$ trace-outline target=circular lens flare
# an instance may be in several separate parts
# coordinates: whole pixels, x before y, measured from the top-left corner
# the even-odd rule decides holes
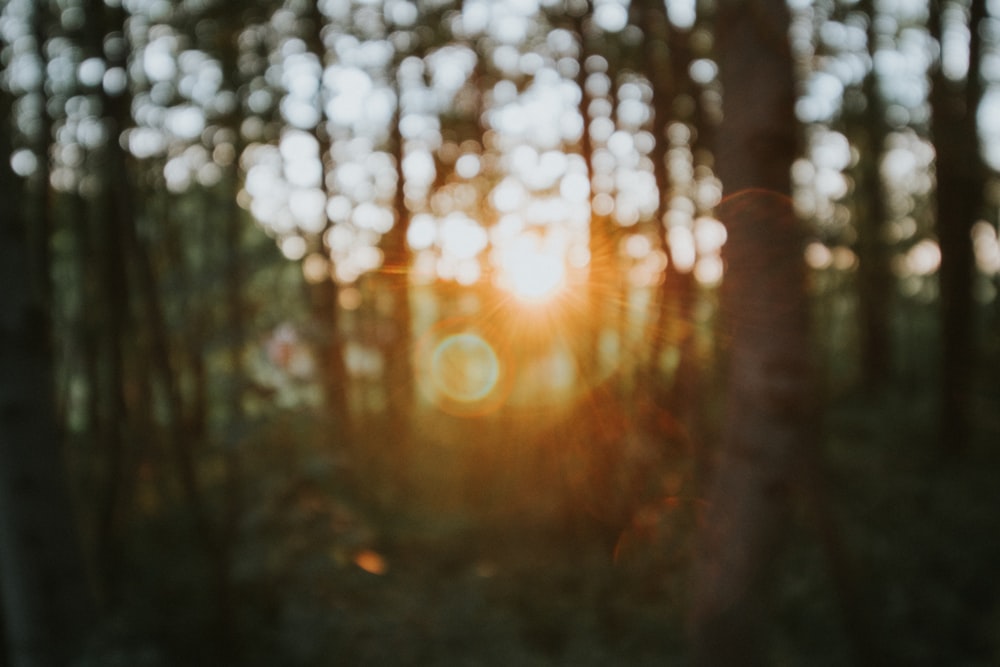
[[[432,355],[430,371],[434,389],[450,399],[465,403],[472,403],[484,399],[496,386],[500,373],[500,366],[498,358],[490,345],[477,335],[470,333],[463,333],[447,337],[436,346]]]
[[[511,389],[512,374],[505,344],[467,319],[460,317],[438,322],[421,335],[414,352],[414,366],[418,385],[423,395],[432,404],[444,412],[458,416],[468,417],[485,415],[497,409],[506,401]]]

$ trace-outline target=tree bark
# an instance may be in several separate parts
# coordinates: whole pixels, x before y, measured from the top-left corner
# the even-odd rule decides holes
[[[339,299],[340,287],[331,276],[309,288],[312,311],[319,330],[325,332],[319,342],[319,364],[327,413],[341,435],[341,444],[353,442],[353,434],[347,387],[349,381],[344,356],[344,340],[341,332]],[[317,3],[310,3],[304,37],[308,48],[317,57],[322,68],[327,66],[326,48],[323,41],[322,34],[326,20]],[[326,125],[325,98],[321,91],[318,102],[321,120],[313,130],[313,134],[319,146],[319,157],[321,165],[321,186],[329,197],[327,178],[332,160],[330,133]],[[320,248],[329,260],[331,250],[326,244],[326,234],[333,225],[328,219],[321,235]]]
[[[718,212],[728,231],[722,310],[729,347],[728,391],[720,457],[708,493],[709,504],[702,533],[695,582],[692,624],[694,665],[765,665],[764,638],[768,612],[766,577],[768,566],[776,554],[786,519],[792,468],[815,430],[813,385],[808,337],[809,316],[803,256],[805,230],[795,216],[790,197],[790,168],[797,151],[793,72],[788,37],[789,17],[783,0],[723,0],[718,6],[716,42],[724,97],[724,119],[717,133],[716,166],[727,196]]]
[[[393,300],[393,336],[384,350],[386,365],[386,383],[389,435],[394,443],[389,455],[394,460],[395,492],[405,496],[410,483],[408,477],[412,443],[411,437],[414,396],[412,353],[412,314],[410,302],[410,278],[411,254],[407,242],[410,214],[406,201],[403,162],[405,155],[405,142],[400,127],[403,117],[401,84],[397,73],[393,85],[396,97],[396,109],[391,130],[393,155],[397,179],[394,203],[396,219],[392,227],[382,239],[384,258],[385,284]]]
[[[47,301],[48,277],[35,262],[41,255],[29,245],[26,221],[17,205],[11,205],[0,220],[0,422],[0,599],[8,664],[12,667],[30,667],[66,664],[79,650],[91,604],[71,509],[55,419],[52,349],[48,336],[50,328]],[[19,186],[10,170],[10,97],[3,93],[0,102],[0,201],[15,203],[23,200]],[[46,236],[36,240],[48,244]],[[38,185],[47,189],[47,181]]]
[[[691,119],[679,118],[672,108],[678,95],[693,93],[687,71],[690,64],[690,53],[683,45],[686,36],[670,23],[664,3],[657,0],[642,0],[641,5],[641,20],[646,37],[643,46],[645,66],[652,80],[652,94],[654,148],[651,154],[659,197],[656,215],[656,222],[662,245],[669,257],[660,291],[650,361],[653,397],[660,409],[673,413],[684,428],[683,437],[689,443],[695,437],[700,388],[698,380],[692,321],[696,286],[692,269],[682,272],[678,269],[675,250],[669,244],[669,227],[666,222],[672,185],[667,161],[670,147],[668,128],[672,120],[685,122]],[[679,350],[680,360],[668,387],[657,381],[662,375],[661,361],[665,344]]]
[[[969,68],[964,85],[949,81],[939,64],[932,76],[932,131],[936,155],[937,232],[941,253],[940,279],[942,389],[939,446],[947,454],[959,453],[967,447],[970,427],[968,411],[975,345],[973,334],[973,284],[975,261],[971,236],[971,231],[983,204],[984,175],[979,150],[976,115],[982,95],[980,76],[981,41],[979,26],[986,15],[985,0],[973,0],[970,9],[970,41]],[[933,37],[941,44],[943,2],[932,3],[930,30]]]
[[[607,215],[595,212],[594,202],[598,194],[595,190],[594,147],[590,132],[592,121],[590,108],[593,99],[588,91],[586,83],[589,75],[586,62],[592,53],[593,39],[589,33],[588,22],[592,20],[593,2],[588,0],[586,11],[574,17],[572,27],[579,44],[578,62],[579,66],[576,81],[581,93],[579,109],[583,124],[580,143],[580,153],[585,163],[590,189],[590,225],[588,247],[590,257],[587,284],[587,320],[586,335],[581,344],[579,364],[581,374],[586,383],[593,383],[601,371],[601,359],[600,342],[605,323],[610,319],[607,312],[607,304],[613,301],[616,294],[614,263],[616,252],[613,242],[611,223]]]
[[[887,131],[883,104],[878,89],[878,76],[874,67],[863,80],[862,89],[866,102],[864,113],[858,119],[861,123],[858,147],[861,156],[858,167],[859,188],[863,195],[858,202],[860,214],[857,220],[859,264],[859,303],[861,311],[861,356],[863,381],[870,390],[876,388],[888,381],[891,369],[890,310],[894,281],[889,265],[889,250],[885,238],[886,209],[885,204],[885,188],[881,178],[880,161]],[[874,0],[862,0],[860,7],[870,17],[868,31],[868,48],[870,57],[875,60],[877,33],[875,29],[876,9]]]

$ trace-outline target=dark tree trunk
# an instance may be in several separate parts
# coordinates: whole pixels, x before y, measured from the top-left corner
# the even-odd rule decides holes
[[[585,382],[593,382],[600,369],[600,339],[604,323],[608,321],[607,304],[612,303],[616,292],[614,285],[614,251],[609,216],[595,212],[593,203],[598,193],[594,192],[595,176],[593,161],[594,146],[590,136],[591,122],[590,106],[593,99],[589,93],[586,84],[589,73],[586,62],[591,53],[592,40],[588,32],[588,23],[591,19],[593,6],[592,0],[588,0],[586,12],[576,17],[573,23],[573,29],[579,44],[577,84],[581,92],[579,111],[583,122],[580,146],[580,153],[585,163],[591,188],[590,199],[591,205],[590,230],[588,246],[590,258],[588,269],[586,335],[581,344],[579,367]]]
[[[319,341],[319,364],[327,412],[341,436],[342,443],[348,443],[353,439],[347,389],[348,380],[344,354],[344,342],[340,326],[339,286],[332,276],[310,287],[311,305],[314,317],[323,333]],[[321,67],[326,67],[326,49],[323,42],[322,35],[325,19],[317,3],[311,3],[307,16],[308,24],[305,39],[308,49],[318,57]],[[319,157],[321,164],[321,187],[326,190],[331,157],[331,140],[326,125],[325,98],[319,100],[321,120],[313,132],[319,146]],[[330,250],[322,239],[319,247],[328,259]],[[330,227],[329,220],[322,233],[323,240]]]
[[[650,357],[654,394],[658,407],[675,415],[684,428],[685,445],[695,436],[698,399],[699,392],[692,321],[695,287],[693,271],[679,271],[675,253],[669,243],[669,228],[665,222],[672,185],[667,160],[670,147],[668,128],[672,120],[683,121],[672,110],[678,95],[691,93],[687,72],[691,56],[681,46],[685,37],[669,22],[665,5],[657,0],[643,0],[641,10],[642,24],[646,38],[643,45],[645,66],[652,83],[653,131],[655,142],[651,155],[659,196],[656,219],[663,246],[669,258],[660,292],[653,343]],[[663,386],[661,362],[665,344],[680,350],[680,360],[668,387]]]
[[[409,465],[407,459],[411,454],[411,435],[414,392],[412,359],[412,316],[410,302],[410,271],[411,259],[406,239],[411,216],[406,202],[403,163],[406,145],[399,126],[403,116],[401,87],[397,75],[394,81],[397,105],[392,128],[392,147],[397,179],[394,204],[396,218],[393,226],[382,239],[385,285],[393,301],[391,337],[383,348],[386,362],[386,373],[384,379],[386,384],[389,434],[390,442],[394,443],[389,454],[393,461],[397,493],[405,494],[409,483],[407,479]]]
[[[102,598],[113,603],[117,599],[121,573],[122,529],[127,517],[124,499],[128,494],[127,452],[130,412],[125,396],[127,339],[130,325],[129,309],[130,282],[127,270],[128,260],[123,243],[125,235],[116,186],[122,175],[109,155],[105,154],[101,182],[103,189],[90,214],[93,240],[87,238],[85,221],[78,222],[78,247],[82,274],[94,270],[96,317],[91,316],[96,337],[93,347],[96,357],[85,362],[92,367],[92,390],[98,394],[99,419],[95,432],[102,457],[101,483],[96,511],[96,561],[102,587]],[[87,21],[85,25],[85,46],[90,57],[102,57],[107,16],[102,1],[90,0],[87,5]],[[110,111],[109,97],[102,93],[101,100],[105,115]],[[117,141],[112,147],[109,142],[108,151],[118,150]]]
[[[765,576],[787,522],[788,494],[792,468],[805,447],[814,446],[815,408],[808,334],[809,315],[803,257],[805,230],[795,215],[790,198],[790,167],[797,154],[797,125],[793,114],[794,82],[788,37],[789,17],[783,0],[724,0],[718,5],[716,46],[724,97],[724,120],[717,133],[716,166],[727,196],[718,212],[728,231],[722,305],[729,366],[726,418],[720,454],[708,494],[709,504],[701,537],[695,584],[693,618],[694,664],[710,666],[767,664],[763,644],[768,611]]]
[[[669,23],[664,3],[654,0],[642,0],[638,5],[639,14],[638,18],[644,34],[643,49],[645,71],[650,78],[653,92],[651,102],[653,114],[652,129],[654,144],[650,156],[659,197],[655,217],[655,221],[664,250],[669,253],[668,235],[664,219],[667,210],[671,185],[667,158],[669,149],[668,126],[673,117],[671,107],[677,91],[677,85],[674,74],[676,70],[674,56],[670,49],[672,29]],[[674,343],[668,331],[680,296],[677,287],[675,264],[670,261],[660,294],[659,305],[651,354],[652,376],[658,378],[664,342]]]
[[[862,377],[866,386],[873,390],[888,380],[891,369],[890,320],[894,281],[889,265],[889,253],[885,233],[886,212],[885,193],[880,171],[880,161],[887,131],[883,105],[878,89],[878,77],[874,67],[866,77],[862,86],[866,107],[860,119],[858,147],[860,154],[858,173],[859,189],[863,194],[859,201],[857,222],[859,265],[858,285],[861,314],[861,351]],[[876,9],[872,0],[863,0],[860,7],[870,17],[868,31],[869,55],[874,59],[877,34],[875,27]]]
[[[220,533],[220,522],[213,516],[207,500],[198,457],[203,441],[188,429],[188,417],[178,371],[178,356],[171,340],[163,294],[149,241],[143,237],[137,212],[136,186],[129,154],[118,139],[131,122],[131,92],[127,89],[120,93],[103,95],[110,139],[107,145],[109,167],[115,176],[110,185],[113,210],[109,212],[121,237],[123,252],[128,259],[137,312],[142,318],[146,348],[140,351],[148,357],[150,381],[163,393],[163,424],[181,488],[191,516],[192,526],[212,576],[211,584],[217,605],[215,611],[219,632],[212,634],[221,650],[225,650],[225,630],[229,621],[228,595],[231,570],[226,536]],[[110,30],[124,30],[128,16],[124,7],[107,7],[103,7],[104,25]],[[126,68],[127,53],[124,49],[109,65]]]
[[[243,484],[240,434],[244,434],[246,417],[243,407],[246,372],[243,359],[247,336],[245,287],[247,270],[243,249],[245,220],[238,204],[238,194],[241,186],[239,160],[244,148],[238,114],[235,110],[224,120],[234,135],[234,157],[224,176],[226,216],[224,227],[225,260],[226,268],[225,291],[227,307],[226,314],[229,346],[227,351],[229,379],[225,401],[227,416],[227,432],[237,436],[222,443],[223,483],[223,505],[214,558],[217,582],[217,619],[221,649],[229,659],[237,659],[241,654],[241,645],[236,637],[234,624],[238,602],[233,577],[234,554],[237,547],[239,527],[244,511]],[[239,28],[220,30],[218,48],[221,53],[225,83],[238,98],[243,82],[238,68],[239,50],[238,44]],[[230,11],[237,12],[243,5],[232,0],[228,4]],[[206,410],[208,405],[197,405],[198,410]]]
[[[0,92],[0,201],[11,203],[0,220],[0,421],[0,613],[8,662],[12,667],[57,666],[67,663],[78,653],[92,605],[76,536],[55,418],[52,348],[49,338],[49,278],[36,260],[45,255],[30,246],[26,222],[17,203],[24,202],[23,193],[10,168],[10,114],[13,102],[6,93]],[[48,237],[36,237],[34,242],[48,244]],[[46,180],[38,186],[47,191]]]
[[[942,451],[949,454],[959,453],[968,446],[970,386],[976,347],[973,335],[973,283],[975,266],[971,230],[982,209],[984,180],[978,141],[976,115],[982,95],[980,76],[981,37],[979,27],[986,15],[985,0],[973,0],[970,9],[970,42],[969,69],[964,85],[949,81],[939,64],[932,75],[932,131],[936,153],[937,203],[937,230],[941,253],[940,265],[942,397],[939,443]],[[941,43],[943,1],[932,3],[930,27],[932,35]]]
[[[117,214],[112,190],[108,190],[105,197],[108,205],[99,223],[99,239],[104,247],[99,255],[103,261],[100,266],[101,308],[105,320],[99,324],[103,338],[101,348],[104,372],[100,380],[102,395],[101,445],[104,458],[103,485],[97,519],[98,561],[106,591],[112,598],[116,596],[121,530],[124,518],[124,508],[121,502],[124,492],[127,431],[129,420],[124,390],[125,384],[125,360],[129,283],[126,270],[127,261],[122,244],[121,220]],[[107,180],[117,179],[118,175],[108,168],[104,176]]]
[[[43,84],[39,91],[43,101],[39,121],[37,153],[41,157],[35,177],[39,184],[37,191],[38,202],[33,211],[33,219],[26,229],[29,251],[33,253],[31,261],[41,306],[50,312],[52,307],[52,291],[51,240],[53,236],[53,212],[51,204],[52,192],[49,186],[51,174],[50,151],[52,147],[53,119],[48,103],[50,98]],[[33,5],[32,26],[40,63],[48,63],[45,49],[50,23],[55,18],[51,15],[48,1],[35,1]],[[51,343],[51,331],[45,330],[39,332]],[[51,311],[42,324],[47,327],[51,327]],[[2,131],[10,131],[5,127]]]

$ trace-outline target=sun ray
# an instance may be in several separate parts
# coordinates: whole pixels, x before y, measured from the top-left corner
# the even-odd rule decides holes
[[[547,302],[557,297],[566,287],[566,267],[564,254],[549,248],[544,248],[537,238],[530,236],[522,236],[511,243],[500,255],[498,278],[499,285],[523,303],[535,304]]]

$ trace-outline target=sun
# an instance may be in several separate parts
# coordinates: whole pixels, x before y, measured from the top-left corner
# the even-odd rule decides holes
[[[563,258],[553,253],[532,249],[521,249],[521,251],[508,253],[501,265],[501,284],[514,296],[524,303],[541,303],[553,299],[562,291],[566,281],[566,271]]]

